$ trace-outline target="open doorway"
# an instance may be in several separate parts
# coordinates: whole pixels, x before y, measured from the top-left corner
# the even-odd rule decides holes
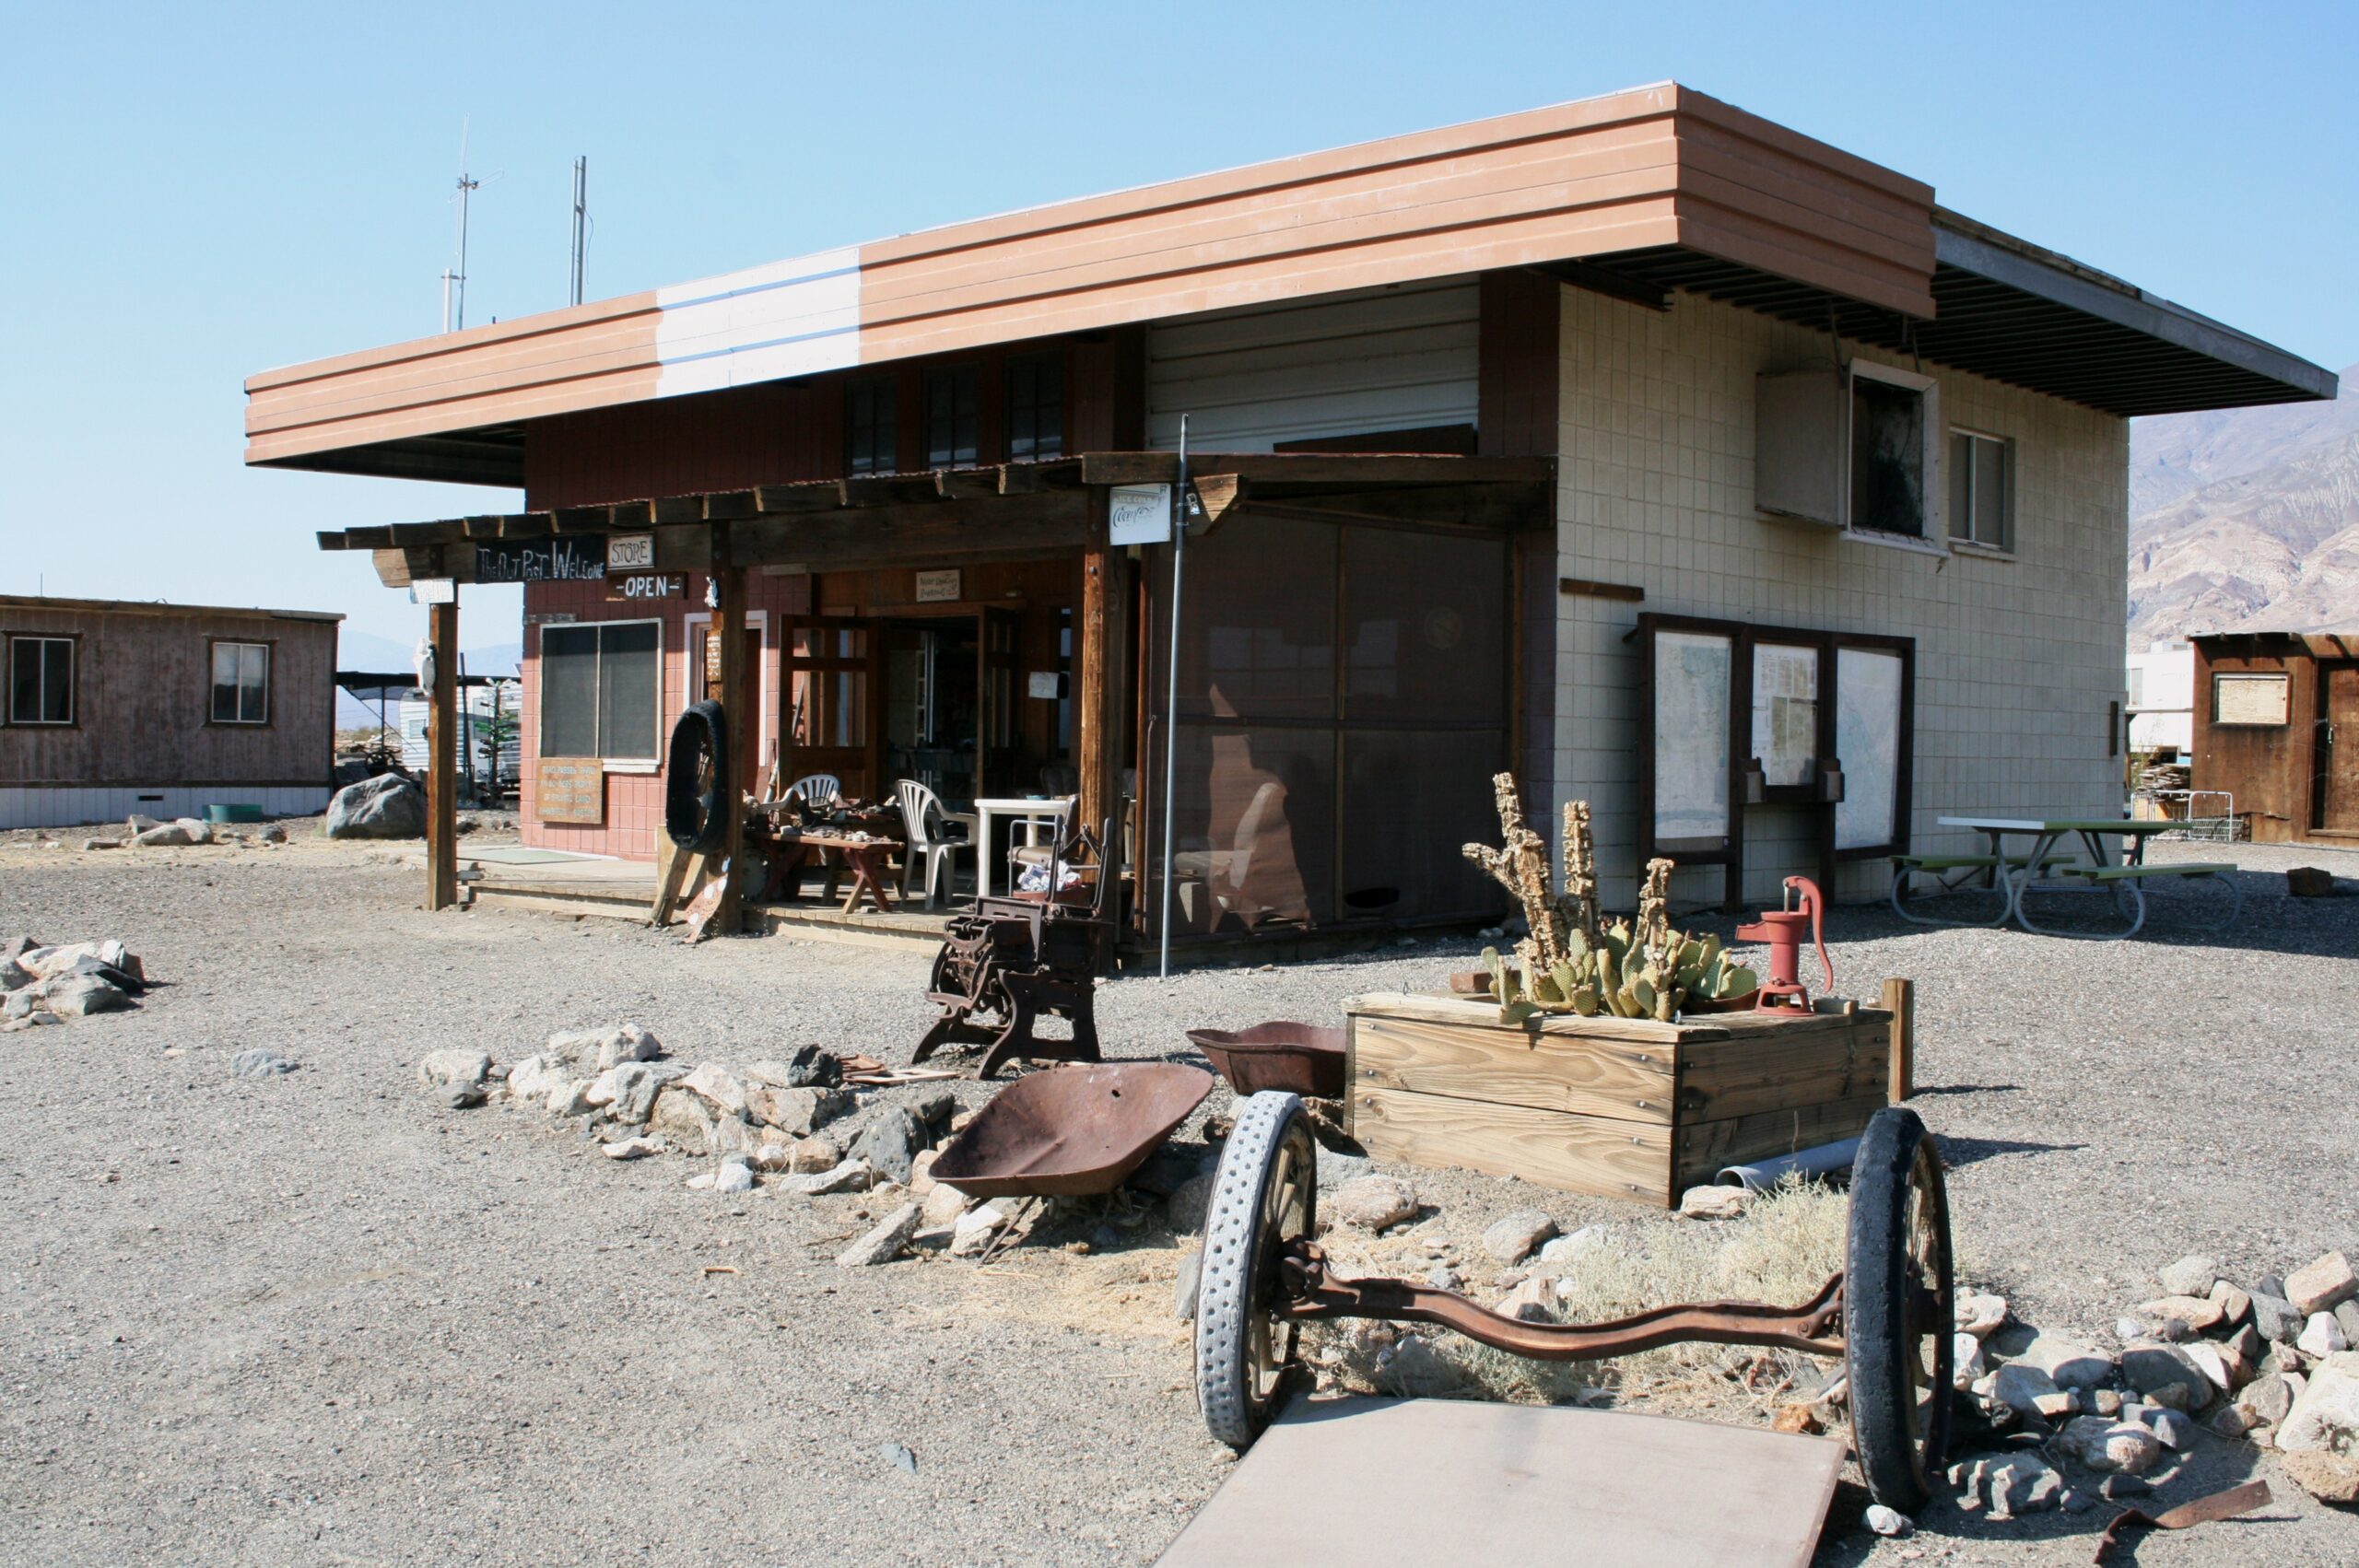
[[[913,778],[932,789],[949,811],[967,812],[979,792],[979,741],[981,734],[980,628],[978,618],[963,616],[893,620],[881,624],[885,652],[884,766],[892,779]]]

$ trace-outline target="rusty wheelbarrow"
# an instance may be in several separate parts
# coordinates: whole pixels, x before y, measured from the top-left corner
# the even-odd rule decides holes
[[[1345,1044],[1344,1029],[1282,1021],[1261,1024],[1237,1033],[1199,1028],[1187,1031],[1187,1037],[1201,1049],[1240,1097],[1266,1091],[1281,1091],[1318,1098],[1341,1099],[1345,1092]]]
[[[1951,1239],[1941,1159],[1935,1141],[1914,1113],[1898,1106],[1877,1112],[1861,1139],[1850,1185],[1846,1263],[1811,1299],[1792,1307],[1735,1301],[1669,1305],[1596,1324],[1532,1323],[1496,1314],[1461,1294],[1404,1280],[1332,1274],[1315,1236],[1316,1155],[1304,1102],[1290,1093],[1259,1093],[1242,1101],[1215,1178],[1203,1255],[1193,1331],[1198,1401],[1213,1436],[1240,1450],[1250,1445],[1284,1401],[1301,1322],[1354,1318],[1438,1324],[1505,1352],[1543,1360],[1590,1362],[1691,1340],[1778,1348],[1845,1361],[1855,1451],[1872,1498],[1906,1514],[1922,1505],[1946,1449],[1952,1398],[1954,1292]]]
[[[1043,1071],[1015,1080],[993,1097],[936,1158],[931,1175],[973,1197],[1096,1195],[1110,1192],[1131,1175],[1207,1096],[1215,1082],[1212,1074],[1186,1065],[1156,1061],[1065,1066]]]

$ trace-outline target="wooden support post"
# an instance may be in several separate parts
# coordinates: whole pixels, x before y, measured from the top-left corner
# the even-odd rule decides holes
[[[1127,554],[1107,544],[1102,501],[1098,516],[1093,520],[1092,544],[1085,555],[1076,709],[1078,717],[1079,825],[1095,831],[1110,818],[1115,820],[1115,840],[1107,847],[1109,862],[1119,866],[1121,850],[1123,698],[1128,690],[1129,613],[1132,597]],[[1108,905],[1109,917],[1116,915],[1116,905]]]
[[[740,928],[742,890],[744,883],[744,759],[749,753],[759,726],[749,694],[752,685],[745,653],[747,589],[746,572],[729,553],[728,524],[713,524],[713,545],[719,602],[710,625],[711,635],[720,639],[720,702],[725,717],[723,754],[716,761],[722,787],[724,829],[718,859],[724,883],[709,933],[722,935],[734,934]]]
[[[1900,1104],[1913,1095],[1913,982],[1906,978],[1888,977],[1883,981],[1879,1006],[1891,1013],[1887,1103]]]
[[[457,708],[458,673],[458,605],[454,601],[429,605],[428,635],[436,673],[429,698],[427,797],[428,909],[436,911],[452,907],[457,900],[456,790],[459,764]]]

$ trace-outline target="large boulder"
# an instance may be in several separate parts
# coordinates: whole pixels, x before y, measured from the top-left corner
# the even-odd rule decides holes
[[[416,838],[425,835],[426,802],[423,791],[414,781],[388,773],[340,790],[331,801],[324,820],[324,834],[334,838]]]

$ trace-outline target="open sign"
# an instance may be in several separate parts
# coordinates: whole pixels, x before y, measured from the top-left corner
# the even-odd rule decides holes
[[[608,577],[606,580],[608,601],[640,601],[686,597],[686,575],[675,573],[633,573]]]

